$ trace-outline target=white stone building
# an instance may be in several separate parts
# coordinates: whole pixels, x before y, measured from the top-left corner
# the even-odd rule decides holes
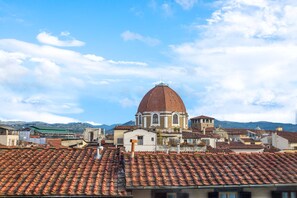
[[[143,129],[135,129],[137,130],[128,131],[124,133],[124,146],[126,151],[131,151],[131,144],[130,140],[133,139],[133,140],[137,140],[137,144],[135,148],[135,151],[155,151],[156,149],[156,134],[155,132],[151,132]]]

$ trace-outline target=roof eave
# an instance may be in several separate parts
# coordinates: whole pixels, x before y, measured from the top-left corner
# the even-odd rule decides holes
[[[225,188],[241,188],[239,187],[246,188],[253,188],[268,187],[272,187],[297,186],[297,183],[290,183],[288,184],[256,184],[238,185],[217,185],[199,186],[148,186],[130,187],[126,187],[127,190],[149,190],[166,189],[206,189]]]

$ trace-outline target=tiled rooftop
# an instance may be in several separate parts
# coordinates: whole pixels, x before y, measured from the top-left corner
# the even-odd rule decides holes
[[[119,151],[114,148],[104,150],[101,160],[95,159],[96,153],[96,149],[34,149],[30,148],[18,149],[0,149],[0,196],[67,196],[109,196],[113,195],[122,196],[127,196],[124,186],[124,176],[122,167],[120,161]]]
[[[201,116],[197,116],[190,119],[190,120],[195,119],[215,119],[213,118],[208,116],[200,115]]]
[[[209,138],[218,138],[218,135],[213,133],[208,133],[204,134],[200,132],[182,132],[182,138],[185,139],[194,139]]]
[[[136,126],[128,126],[124,125],[120,125],[118,126],[117,126],[113,129],[116,130],[132,130],[136,129]]]
[[[282,131],[284,132],[277,132],[278,135],[286,139],[291,143],[297,143],[297,132],[286,132]]]
[[[193,153],[173,154],[140,152],[142,153],[136,153],[133,161],[131,161],[129,152],[124,154],[125,163],[126,189],[149,189],[178,187],[183,188],[211,187],[215,186],[232,185],[238,186],[278,184],[291,184],[296,185],[297,181],[297,153],[274,153],[236,154],[232,153],[226,154],[213,154]]]
[[[232,141],[228,143],[226,142],[216,142],[216,147],[219,149],[228,149],[226,148],[233,149],[263,149],[265,148],[261,145],[253,144],[245,144],[241,142],[236,142]]]

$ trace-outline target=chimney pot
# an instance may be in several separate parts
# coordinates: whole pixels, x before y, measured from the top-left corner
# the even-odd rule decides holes
[[[130,139],[131,145],[131,157],[132,161],[134,158],[135,149],[135,145],[137,142],[138,141],[134,139]]]

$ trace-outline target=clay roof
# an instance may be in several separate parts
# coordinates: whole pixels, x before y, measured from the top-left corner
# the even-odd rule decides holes
[[[297,132],[286,132],[282,131],[284,132],[277,132],[277,136],[278,135],[286,139],[291,143],[297,143]]]
[[[178,94],[172,89],[166,85],[164,84],[160,84],[158,85],[157,85],[153,88],[144,96],[139,105],[138,110],[137,112],[144,113],[142,112],[163,111],[182,112],[186,112],[186,109],[184,104],[182,100]]]
[[[136,129],[136,126],[128,126],[124,125],[120,125],[118,126],[117,126],[113,129],[116,130],[131,130]]]
[[[225,149],[229,148],[230,149],[263,149],[265,148],[261,145],[251,144],[245,144],[241,142],[236,142],[232,141],[228,143],[226,142],[216,142],[216,148],[221,149]]]
[[[235,152],[233,151],[229,148],[225,147],[227,148],[214,148],[209,145],[206,147],[206,152],[217,153],[228,153]]]
[[[234,128],[224,128],[222,129],[228,133],[228,135],[246,135],[248,131],[248,129]]]
[[[182,132],[182,138],[185,139],[194,139],[209,138],[217,138],[212,135],[216,135],[211,133],[207,133],[204,135],[203,133],[199,132]]]
[[[126,153],[124,157],[125,163],[126,189],[162,189],[178,187],[179,188],[207,188],[233,186],[265,185],[278,184],[286,184],[297,185],[297,153],[273,153],[239,154],[231,153],[227,154],[207,153],[208,154],[196,153],[168,154],[162,153],[137,153],[136,151],[134,160],[130,160],[130,153]]]
[[[101,160],[95,159],[96,153],[96,149],[29,149],[0,149],[0,196],[109,196],[113,195],[120,196],[127,196],[124,186],[124,174],[121,174],[121,164],[119,160],[118,150],[114,148],[104,150]]]
[[[190,119],[190,120],[195,119],[215,119],[213,118],[208,116],[200,115],[201,116],[197,116]]]

